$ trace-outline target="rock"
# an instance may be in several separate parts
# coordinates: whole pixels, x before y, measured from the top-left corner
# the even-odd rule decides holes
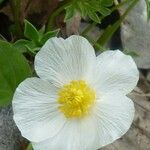
[[[147,79],[149,83],[150,81],[150,71],[149,69],[147,76]]]
[[[80,13],[78,12],[76,12],[75,16],[74,16],[66,22],[66,30],[67,36],[69,36],[75,34],[79,34],[79,30],[78,32],[80,26],[81,18]]]
[[[100,30],[100,28],[96,26],[94,27],[87,33],[86,34],[89,38],[90,36],[90,39],[94,40],[92,41],[97,41],[101,34],[102,34],[103,30]],[[79,30],[79,33],[82,33],[90,24],[86,22],[81,22]]]
[[[20,134],[20,133],[15,124],[13,120],[13,114],[11,106],[6,107],[8,108],[0,108],[0,150],[20,150],[21,146],[21,141],[22,143],[23,139]]]
[[[150,22],[147,21],[147,10],[145,0],[140,0],[136,6],[134,8],[128,15],[124,21],[121,27],[121,37],[123,46],[123,50],[124,49],[128,51],[133,51],[135,52],[140,56],[135,58],[136,64],[137,64],[139,68],[143,68],[146,69],[150,68],[150,41],[149,43],[150,37]],[[124,12],[125,8],[124,10],[121,10],[121,12]]]

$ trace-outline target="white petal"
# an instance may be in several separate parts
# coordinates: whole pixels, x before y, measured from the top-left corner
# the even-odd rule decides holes
[[[89,80],[89,78],[91,78],[93,67],[95,66],[96,58],[95,53],[93,48],[87,40],[83,37],[75,35],[74,35],[72,36],[71,36],[65,40],[64,39],[55,37],[48,40],[46,43],[38,53],[35,58],[35,69],[40,78],[45,79],[53,83],[57,86],[61,86],[66,83],[68,83],[72,80],[76,80],[81,79]]]
[[[52,138],[51,138],[39,143],[35,143],[35,142],[32,143],[35,150],[89,150],[95,150],[113,142],[127,132],[133,120],[134,114],[134,106],[132,101],[128,98],[124,96],[120,95],[111,95],[109,96],[105,95],[107,96],[102,96],[100,100],[98,101],[97,102],[94,108],[92,116],[86,119],[81,120],[69,121],[66,123],[64,127],[58,135]]]
[[[20,130],[23,136],[28,139],[35,142],[39,142],[46,139],[54,136],[60,131],[64,124],[65,124],[66,120],[62,114],[58,111],[58,105],[56,101],[57,99],[57,88],[53,87],[49,82],[42,81],[41,79],[37,78],[29,78],[22,82],[18,87],[14,95],[13,102],[14,119],[16,124]]]
[[[68,121],[62,130],[58,135],[54,137],[39,143],[32,143],[35,150],[96,150],[97,148],[95,144],[95,142],[97,138],[97,130],[95,130],[95,125],[92,119],[90,118],[86,119],[76,120],[72,120]]]
[[[96,68],[97,70],[95,74],[94,83],[93,81],[95,87],[98,92],[102,93],[117,92],[115,91],[120,92],[124,94],[127,94],[133,90],[137,83],[139,78],[139,73],[135,63],[131,57],[122,53],[121,51],[117,50],[115,51],[108,51],[104,52],[97,57],[97,66]]]
[[[108,96],[102,96],[100,100],[98,101],[97,102],[94,111],[95,119],[95,123],[96,121],[99,137],[99,141],[97,141],[97,145],[99,145],[99,148],[106,145],[111,143],[115,141],[115,140],[119,138],[127,132],[130,127],[134,117],[134,111],[135,111],[133,102],[128,98],[126,96],[115,94],[110,95]]]

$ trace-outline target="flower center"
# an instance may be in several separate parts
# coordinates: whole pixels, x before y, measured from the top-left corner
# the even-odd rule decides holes
[[[89,114],[90,109],[93,104],[94,104],[95,100],[95,91],[91,88],[87,84],[85,81],[81,80],[77,81],[78,80],[73,80],[68,84],[64,85],[60,90],[58,96],[59,94],[58,101],[60,103],[59,110],[68,118],[79,118],[83,117],[88,114]]]

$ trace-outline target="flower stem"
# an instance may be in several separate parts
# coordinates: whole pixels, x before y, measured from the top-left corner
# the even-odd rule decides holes
[[[102,46],[103,46],[109,41],[112,36],[116,31],[119,27],[120,25],[128,14],[133,8],[137,3],[139,0],[132,0],[131,4],[130,4],[125,12],[120,18],[118,21],[117,21],[112,25],[110,25],[106,28],[104,32],[97,41],[97,43],[98,43]]]
[[[84,31],[80,34],[83,36],[85,36],[93,27],[97,25],[97,24],[98,23],[94,22],[90,24],[83,30]]]
[[[32,145],[30,142],[26,150],[33,150]]]
[[[13,15],[15,26],[16,35],[19,37],[22,35],[22,32],[20,20],[20,12],[21,4],[21,0],[10,0],[10,4]]]
[[[86,38],[87,38],[94,47],[96,52],[99,51],[101,51],[102,52],[106,50],[102,47],[100,46],[102,45],[100,45],[90,37],[87,35],[83,36]]]

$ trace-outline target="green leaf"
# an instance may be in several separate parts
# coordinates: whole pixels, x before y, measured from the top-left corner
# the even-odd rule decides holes
[[[21,82],[26,78],[31,76],[31,69],[27,61],[23,55],[10,44],[8,42],[0,41],[0,106],[5,106],[11,103],[12,98],[15,90],[19,83]]]
[[[66,22],[67,20],[71,19],[74,15],[74,9],[73,5],[69,5],[69,6],[64,9],[66,9],[66,13],[64,21]]]
[[[79,10],[79,12],[80,12],[82,17],[86,17],[88,13],[87,9],[86,8],[82,2],[81,1],[77,1],[77,10]]]
[[[39,37],[40,39],[39,33],[35,27],[29,22],[26,20],[25,19],[25,24],[24,35],[25,37],[35,42],[36,43],[40,42],[39,41]]]
[[[45,32],[45,26],[44,24],[38,32],[41,34],[44,34]]]
[[[89,1],[87,4],[86,2],[84,7],[89,10],[96,12],[98,11],[100,7],[99,8],[99,3],[96,1]]]
[[[6,0],[0,0],[0,4],[5,1]]]
[[[26,45],[25,43],[25,46],[29,52],[33,53],[31,54],[36,54],[37,51],[39,51],[40,47],[37,46],[33,41],[29,41]]]
[[[104,6],[109,7],[113,5],[113,0],[100,0],[100,5]]]
[[[105,7],[100,6],[99,11],[103,16],[107,16],[110,15],[111,11],[111,10]]]
[[[88,13],[89,18],[93,20],[95,22],[100,23],[100,20],[98,16],[95,12],[89,10]]]
[[[21,39],[19,40],[14,43],[13,42],[13,46],[19,50],[19,51],[23,53],[27,51],[26,47],[24,46],[30,42],[30,41],[23,39]]]
[[[33,150],[32,144],[30,143],[27,148],[26,150]]]
[[[38,32],[39,32],[39,39],[43,39],[42,38],[45,32],[45,25],[43,25]],[[36,44],[39,45],[39,43]]]
[[[52,37],[53,37],[57,36],[60,30],[58,29],[57,30],[51,31],[50,31],[44,34],[40,42],[41,45],[45,44],[46,41]]]

